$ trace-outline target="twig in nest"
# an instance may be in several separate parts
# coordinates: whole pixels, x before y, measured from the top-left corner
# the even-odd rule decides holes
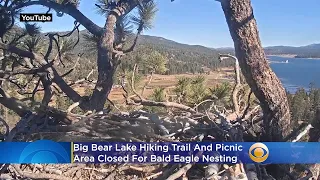
[[[4,136],[7,137],[10,131],[10,130],[9,126],[5,120],[0,117],[0,124],[1,122],[4,127],[5,127],[5,131]]]
[[[305,174],[304,172],[305,176],[304,177],[297,179],[300,180],[308,180],[313,177],[313,174],[311,170],[303,165],[303,166],[305,169]],[[314,177],[317,178],[319,177]]]
[[[143,99],[139,100],[135,100],[134,98],[134,102],[141,105],[146,106],[155,106],[169,108],[174,108],[189,112],[194,113],[198,113],[195,110],[188,106],[181,104],[173,102],[159,102]]]
[[[182,168],[178,171],[167,178],[167,180],[175,180],[179,178],[183,175],[187,173],[187,171],[194,165],[192,164],[188,164]]]
[[[128,168],[126,165],[128,164],[125,164],[127,163],[123,164],[117,167],[113,170],[114,171],[110,173],[106,178],[106,180],[113,180],[115,175],[116,175],[117,171],[120,170],[118,171]]]
[[[154,174],[147,177],[145,178],[148,180],[152,179],[162,174],[164,172],[161,171],[159,172]]]
[[[162,122],[157,114],[153,113],[149,113],[142,111],[137,112],[140,113],[149,118],[152,122],[156,124],[156,125],[162,133],[162,135],[168,135],[170,131],[166,128]]]
[[[170,137],[174,136],[179,133],[182,132],[186,131],[191,129],[191,127],[185,127],[187,128],[180,129],[175,132],[171,134],[166,135],[163,137]]]
[[[306,135],[311,128],[313,128],[311,124],[309,124],[296,138],[291,142],[296,142],[300,140],[302,137]]]
[[[207,180],[211,180],[218,176],[222,174],[227,170],[225,169],[222,170],[216,174],[213,174],[208,177],[204,178]]]
[[[129,166],[130,169],[142,172],[144,172],[144,169],[141,167]]]
[[[220,168],[221,168],[221,164],[210,164],[206,167],[205,172],[205,174],[206,178],[204,179],[210,180],[219,175],[223,173],[224,171],[225,173],[225,169],[219,172]]]
[[[163,171],[161,176],[155,179],[160,180],[165,179],[171,175],[173,171],[174,171],[181,166],[178,164],[173,164],[172,166],[168,168],[166,167],[167,168]]]
[[[80,102],[76,102],[74,103],[68,107],[67,112],[68,114],[71,113],[72,110],[80,105]]]
[[[104,121],[100,123],[105,123],[118,126],[123,128],[127,128],[131,130],[132,130],[133,133],[136,133],[148,136],[149,137],[153,138],[167,142],[177,142],[176,140],[170,139],[163,136],[158,135],[147,131],[143,128],[126,124],[123,123],[110,120],[102,119],[95,119],[97,122],[97,120],[101,120]]]
[[[60,175],[51,174],[41,173],[35,173],[37,174],[33,173],[25,172],[20,169],[19,165],[13,165],[14,169],[18,172],[18,174],[22,176],[22,177],[34,179],[51,179],[62,180],[66,180],[70,179],[71,180],[71,178],[68,178],[64,176]]]
[[[117,107],[113,101],[108,98],[107,97],[107,101],[116,109],[121,113],[121,110]]]
[[[286,137],[284,139],[285,142],[291,140],[293,138],[298,136],[300,131],[305,128],[307,128],[308,124],[307,126],[307,123],[301,123],[303,124],[299,125],[299,127],[298,127],[294,130]]]
[[[196,106],[192,108],[197,111],[198,111],[198,107],[203,104],[207,102],[214,102],[214,101],[210,99],[206,99],[208,100],[205,100],[201,102],[200,103],[195,105]]]
[[[79,61],[83,54],[82,52],[81,54],[79,54],[77,59],[75,63],[74,61],[74,66],[67,72],[64,74],[60,76],[63,77],[64,77],[68,75],[72,72],[73,72],[77,65],[78,65]]]

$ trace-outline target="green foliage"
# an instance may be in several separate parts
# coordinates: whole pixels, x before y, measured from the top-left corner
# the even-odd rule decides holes
[[[122,16],[120,17],[119,17],[116,24],[115,31],[116,42],[120,43],[121,42],[126,38],[132,33],[133,26],[132,24],[127,17],[128,16]]]
[[[131,17],[131,21],[138,27],[138,31],[141,32],[141,31],[151,29],[153,26],[153,21],[155,17],[155,15],[158,10],[154,1],[152,0],[146,3],[142,3],[142,4],[138,6],[138,11],[137,15]]]
[[[157,102],[161,102],[165,101],[165,88],[161,87],[157,87],[159,88],[155,88],[153,91],[153,94],[151,95],[151,99]]]
[[[165,73],[167,70],[166,66],[167,64],[167,60],[165,56],[164,56],[160,53],[156,51],[153,52],[149,54],[145,54],[140,57],[137,58],[137,65],[138,63],[140,67],[141,66],[145,73],[153,72],[161,74]]]
[[[307,91],[303,89],[298,89],[296,93],[294,94],[288,94],[288,101],[289,101],[292,118],[293,125],[295,126],[301,122],[308,122],[312,121],[315,117],[316,112],[320,107],[320,89],[316,88],[312,85],[311,85],[309,89],[309,91]]]
[[[30,36],[35,36],[41,33],[41,27],[34,23],[34,24],[25,23],[25,33],[29,35]]]
[[[213,88],[210,88],[210,94],[214,95],[214,98],[215,96],[218,100],[222,100],[228,98],[229,98],[232,88],[230,84],[226,82],[222,82],[224,83],[219,84]]]
[[[23,44],[23,48],[24,48],[29,51],[32,52],[38,52],[42,50],[43,48],[43,43],[42,39],[43,40],[41,36],[33,36],[31,37],[26,39]]]
[[[204,73],[204,68],[215,70],[221,67],[233,66],[234,62],[227,60],[220,63],[218,57],[218,52],[212,49],[210,50],[204,47],[198,48],[200,47],[194,46],[184,45],[161,38],[149,36],[140,36],[138,44],[134,51],[126,55],[122,61],[122,63],[126,61],[128,66],[133,63],[132,59],[136,59],[136,56],[140,56],[144,54],[150,54],[155,51],[160,53],[166,57],[167,61],[166,65],[167,69],[166,74],[170,75],[174,74],[189,73]]]
[[[204,76],[200,75],[192,79],[191,86],[191,95],[190,99],[191,99],[193,104],[195,104],[199,103],[205,99],[207,95],[207,88],[205,86],[205,80],[206,80]]]
[[[206,80],[204,76],[200,75],[193,78],[186,77],[182,77],[178,78],[178,82],[175,89],[173,90],[180,99],[181,102],[182,100],[182,103],[189,104],[193,105],[199,103],[208,97],[208,89],[206,86]]]
[[[292,102],[291,110],[293,113],[292,114],[292,118],[298,120],[305,120],[306,114],[305,107],[307,106],[309,110],[309,98],[307,92],[303,89],[299,89],[296,93],[294,97],[292,99],[291,104]]]
[[[167,60],[166,64],[166,68],[169,69],[164,73],[170,75],[174,74],[189,73],[204,73],[203,68],[207,68],[211,70],[215,70],[221,67],[233,66],[235,62],[227,60],[219,63],[218,55],[218,51],[211,49],[199,46],[194,46],[181,44],[162,38],[150,36],[140,35],[137,45],[133,51],[127,54],[122,58],[120,66],[121,70],[125,69],[132,70],[137,58],[146,55],[150,54],[156,51],[163,55]],[[92,65],[95,65],[96,60],[97,56],[97,43],[99,42],[99,38],[91,34],[86,31],[80,31],[80,41],[79,43],[72,52],[76,54],[85,52],[84,56],[80,59],[88,58],[82,62],[89,66],[88,61],[91,61]],[[133,35],[129,35],[125,44],[126,48],[124,49],[130,48],[132,44],[135,37]],[[78,34],[74,33],[71,38],[75,39]],[[144,74],[148,74],[151,72],[145,71],[139,71]],[[80,68],[88,68],[86,65]],[[142,64],[136,63],[140,65]]]
[[[63,59],[71,62],[74,55],[74,53],[72,52],[76,42],[76,40],[72,38],[67,37],[69,38],[60,38],[58,44],[59,42],[60,52],[61,58]]]
[[[110,11],[112,8],[109,3],[112,1],[109,0],[97,0],[97,3],[95,4],[99,5],[97,7],[97,13],[103,15],[107,15]],[[116,0],[117,3],[120,0]]]
[[[190,92],[192,79],[187,77],[179,77],[178,80],[178,82],[174,90],[173,90],[183,102],[189,101],[188,100],[189,95],[190,97]]]
[[[166,95],[165,88],[161,87],[158,87],[154,89],[152,95],[150,97],[151,100],[158,102],[162,102],[166,101]],[[156,113],[161,113],[166,112],[166,108],[160,107],[144,107],[143,109],[149,112]]]

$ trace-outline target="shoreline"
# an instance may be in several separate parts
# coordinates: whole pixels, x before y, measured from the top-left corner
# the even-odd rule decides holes
[[[294,57],[297,55],[289,54],[287,55],[266,55],[268,58],[268,56],[275,57],[289,58],[298,59],[305,59],[316,60],[320,60],[320,56],[319,58],[298,58]]]
[[[277,55],[265,55],[268,56],[274,56],[288,58],[295,58],[296,55],[294,54],[281,54]]]

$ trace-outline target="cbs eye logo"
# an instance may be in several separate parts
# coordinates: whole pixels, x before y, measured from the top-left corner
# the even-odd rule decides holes
[[[262,143],[256,143],[252,145],[249,150],[249,156],[251,160],[257,163],[259,163],[263,162],[267,159],[269,155],[269,151],[266,145]]]
[[[61,145],[55,142],[47,140],[41,140],[28,144],[21,153],[19,160],[20,163],[69,163],[71,158],[70,155],[65,148]]]

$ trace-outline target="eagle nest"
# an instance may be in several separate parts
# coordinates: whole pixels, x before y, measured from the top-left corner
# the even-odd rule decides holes
[[[56,141],[93,142],[103,141],[114,142],[219,142],[233,141],[235,142],[246,141],[255,141],[259,134],[259,129],[261,122],[261,113],[258,109],[254,109],[239,117],[232,121],[228,120],[223,109],[215,106],[212,102],[208,101],[202,103],[209,105],[206,109],[199,110],[199,105],[190,112],[184,111],[175,111],[169,114],[158,114],[141,111],[113,113],[93,113],[84,115],[66,114],[54,112],[48,109],[44,110],[46,113],[37,114],[31,113],[22,118],[11,131],[5,121],[1,120],[3,126],[2,141],[21,141],[25,142],[34,141],[42,139],[48,139]],[[170,179],[168,180],[178,179],[274,179],[263,165],[243,164],[238,164],[123,164],[63,164],[59,165],[47,164],[23,164],[19,165],[9,164],[4,164],[0,166],[0,179],[7,179],[122,179]],[[307,178],[313,175],[308,171],[302,178]],[[291,173],[288,177],[294,177]],[[55,113],[55,117],[50,116]]]

